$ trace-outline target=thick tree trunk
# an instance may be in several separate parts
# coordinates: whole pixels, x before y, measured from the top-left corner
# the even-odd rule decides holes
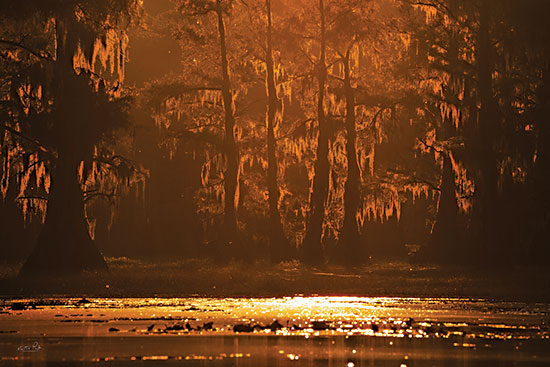
[[[422,251],[423,260],[440,263],[454,262],[461,261],[464,256],[460,256],[460,248],[461,234],[459,230],[459,210],[456,195],[456,188],[455,177],[451,157],[452,151],[443,151],[443,165],[441,174],[440,191],[437,212],[434,225],[428,245],[426,249]],[[453,137],[456,133],[455,122],[452,120],[458,116],[450,117],[445,116],[442,120],[441,125],[437,131],[437,138],[444,141]],[[449,80],[445,97],[449,101],[454,101],[459,99],[460,77],[452,72],[449,76]],[[453,63],[459,61],[458,50],[458,30],[451,26],[448,53],[448,59]],[[457,6],[456,2],[450,2],[451,10],[455,11]]]
[[[325,51],[326,47],[325,42],[325,18],[323,0],[319,0],[319,8],[321,19],[321,44],[320,59],[317,66],[318,88],[317,114],[318,116],[318,143],[314,168],[313,187],[311,194],[310,201],[309,221],[306,230],[306,235],[303,243],[300,257],[303,262],[314,265],[321,264],[324,260],[322,241],[322,236],[325,207],[325,203],[328,195],[329,172],[328,153],[328,130],[324,108],[324,104],[326,77],[327,73]]]
[[[267,179],[269,211],[270,222],[269,225],[269,246],[271,261],[278,262],[288,260],[292,257],[292,253],[290,245],[284,234],[278,204],[280,194],[277,179],[278,165],[276,153],[276,143],[274,131],[275,120],[277,111],[278,101],[276,90],[274,72],[274,64],[272,50],[272,25],[271,0],[266,0],[267,16],[267,49],[266,56],[267,78],[266,82],[267,86],[268,107],[267,114],[267,146],[268,160]]]
[[[347,137],[346,146],[347,162],[348,160],[347,179],[345,184],[344,199],[344,220],[340,240],[344,257],[344,262],[350,264],[361,264],[365,259],[361,248],[357,220],[357,213],[360,202],[360,194],[359,190],[360,180],[360,176],[356,153],[355,98],[354,91],[351,84],[351,75],[349,61],[349,50],[344,59],[344,89],[346,100],[346,110],[345,125]]]
[[[449,153],[444,153],[442,174],[436,219],[430,240],[430,244],[429,253],[427,254],[428,260],[434,260],[437,262],[457,262],[457,252],[459,231],[458,230],[458,220],[459,210],[456,197],[456,190],[455,177]]]
[[[533,220],[530,225],[534,228],[533,235],[528,251],[528,263],[535,263],[539,265],[549,267],[548,257],[550,254],[550,192],[548,189],[550,186],[550,127],[548,123],[550,120],[550,64],[543,71],[543,78],[542,83],[537,92],[537,101],[538,103],[536,115],[537,147],[536,160],[534,166],[533,177],[534,201],[530,209]]]
[[[75,138],[75,119],[79,119],[72,111],[71,100],[77,97],[64,81],[74,76],[73,63],[72,59],[78,43],[70,30],[71,23],[62,19],[56,19],[56,37],[57,41],[56,58],[54,67],[56,104],[55,123],[52,135],[55,135],[58,157],[51,172],[51,184],[45,222],[34,249],[20,271],[23,276],[35,274],[58,274],[77,273],[83,270],[108,270],[103,256],[95,246],[89,234],[84,211],[84,199],[77,175],[77,168],[82,160],[91,150],[90,144]]]
[[[60,155],[55,168],[52,174],[51,185],[45,222],[35,247],[33,251],[21,269],[20,274],[24,276],[37,274],[54,275],[61,275],[79,272],[83,270],[107,270],[107,265],[102,255],[95,246],[89,234],[85,216],[83,194],[77,176],[77,168],[80,162],[74,156]]]
[[[482,261],[504,252],[496,251],[498,247],[498,181],[497,160],[495,152],[495,142],[494,137],[498,132],[497,114],[492,89],[492,70],[491,53],[492,47],[489,32],[490,15],[488,5],[482,2],[480,10],[480,23],[476,51],[479,100],[481,105],[478,115],[478,135],[477,148],[478,160],[476,190],[474,198],[472,222],[472,233]]]
[[[224,155],[225,153],[226,169],[224,175],[224,188],[225,192],[224,213],[224,219],[221,245],[225,247],[222,252],[229,254],[236,247],[237,235],[236,208],[235,197],[238,187],[238,173],[239,157],[234,135],[235,121],[233,109],[233,99],[229,74],[229,69],[227,55],[226,39],[221,0],[216,0],[216,11],[218,19],[218,28],[220,43],[220,50],[222,81],[222,90],[225,118]]]

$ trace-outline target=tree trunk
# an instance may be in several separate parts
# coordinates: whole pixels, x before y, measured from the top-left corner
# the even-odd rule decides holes
[[[267,49],[266,56],[267,78],[266,82],[267,86],[268,107],[267,114],[267,146],[268,160],[267,179],[269,211],[270,222],[269,225],[269,246],[271,261],[278,262],[288,260],[292,257],[291,248],[289,243],[284,234],[278,204],[280,194],[277,179],[278,165],[276,153],[276,143],[274,131],[275,120],[277,111],[278,100],[276,90],[274,72],[274,64],[272,50],[272,31],[271,0],[266,0],[267,18]]]
[[[460,251],[459,210],[456,195],[456,188],[455,177],[451,157],[452,152],[446,150],[442,152],[443,156],[443,165],[441,174],[440,191],[436,217],[432,232],[426,249],[422,251],[423,260],[431,262],[443,263],[460,261],[463,256],[460,256]],[[444,141],[453,137],[456,133],[455,122],[453,118],[459,118],[456,116],[451,117],[445,116],[442,120],[441,125],[437,130],[437,139]],[[454,101],[458,100],[460,80],[461,76],[451,72],[449,76],[445,98],[449,101]],[[459,61],[458,50],[458,30],[451,24],[450,33],[450,38],[448,52],[448,58],[452,64]],[[453,12],[456,11],[457,2],[450,2],[450,6]]]
[[[36,245],[31,254],[21,269],[20,274],[24,276],[37,274],[60,275],[71,273],[77,273],[83,270],[107,270],[107,265],[102,255],[95,246],[89,234],[85,216],[83,194],[77,176],[77,168],[80,163],[74,156],[60,155],[52,174],[51,185],[45,222]]]
[[[238,170],[239,160],[237,148],[234,135],[235,121],[233,109],[233,99],[229,74],[229,69],[227,56],[226,39],[221,0],[216,0],[216,11],[218,19],[218,28],[220,43],[221,71],[222,75],[222,90],[225,118],[224,155],[225,153],[226,169],[224,175],[224,189],[225,193],[224,212],[224,219],[221,246],[225,246],[222,252],[225,256],[232,252],[236,245],[237,237],[236,206],[235,197],[238,186]]]
[[[490,11],[487,4],[482,2],[480,10],[480,23],[476,51],[479,100],[482,105],[478,113],[478,131],[477,152],[479,159],[477,170],[476,190],[474,198],[472,222],[474,241],[478,247],[479,254],[482,261],[502,253],[501,251],[496,251],[498,247],[498,183],[497,160],[495,152],[495,136],[498,132],[497,114],[493,97],[492,87],[491,42],[489,32]]]
[[[459,234],[457,222],[458,218],[459,210],[456,198],[456,190],[455,177],[449,152],[444,153],[440,193],[436,218],[430,241],[430,248],[428,256],[430,259],[439,262],[444,262],[448,261],[452,262],[457,260],[457,238]]]
[[[314,168],[313,187],[310,198],[309,222],[307,226],[305,238],[302,247],[301,256],[301,260],[306,263],[313,265],[321,264],[324,260],[322,241],[322,236],[325,206],[328,193],[329,167],[328,158],[328,130],[324,108],[324,102],[326,78],[327,70],[326,71],[325,42],[325,18],[323,0],[319,0],[319,8],[321,19],[321,42],[320,59],[317,66],[318,78],[318,99],[317,104],[318,126],[318,143]]]
[[[534,263],[541,266],[549,266],[548,258],[550,254],[550,193],[548,189],[550,186],[550,127],[547,122],[550,121],[550,64],[542,72],[543,77],[541,86],[537,89],[537,98],[538,104],[536,112],[537,149],[536,154],[536,160],[534,165],[533,178],[534,201],[529,209],[533,219],[531,224],[532,232],[532,239],[528,251],[528,256],[527,260],[530,264]]]
[[[84,200],[77,174],[77,168],[84,157],[91,149],[86,142],[79,141],[73,137],[76,116],[71,111],[71,100],[79,97],[63,82],[68,78],[74,77],[72,58],[76,49],[77,42],[70,30],[70,22],[62,19],[56,19],[56,33],[57,45],[54,72],[56,87],[55,93],[56,103],[55,124],[52,134],[58,138],[57,145],[58,158],[55,163],[55,168],[51,170],[51,184],[45,222],[34,249],[20,271],[20,275],[45,274],[58,274],[77,273],[83,270],[107,270],[107,265],[102,255],[95,246],[89,234],[84,211]]]
[[[349,61],[349,49],[344,59],[344,89],[346,101],[346,108],[345,125],[347,137],[346,146],[347,162],[348,160],[347,179],[345,184],[344,199],[344,220],[340,240],[344,257],[343,262],[354,265],[359,264],[365,260],[359,241],[359,234],[357,222],[357,212],[360,201],[360,194],[359,190],[360,180],[359,168],[357,163],[356,150],[355,101],[354,91],[351,84],[351,75]]]

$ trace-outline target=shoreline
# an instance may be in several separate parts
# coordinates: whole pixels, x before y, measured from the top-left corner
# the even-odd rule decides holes
[[[53,296],[130,298],[135,297],[211,297],[215,298],[232,297],[276,297],[300,295],[386,297],[447,298],[502,300],[533,302],[550,302],[550,272],[532,268],[516,268],[505,271],[482,273],[463,269],[413,265],[405,263],[376,263],[354,269],[332,265],[316,268],[304,266],[297,262],[290,262],[274,265],[265,262],[245,263],[234,262],[220,267],[207,260],[185,260],[174,262],[149,262],[120,258],[109,258],[109,273],[85,273],[67,278],[18,279],[15,266],[2,268],[0,275],[0,298],[49,297]]]

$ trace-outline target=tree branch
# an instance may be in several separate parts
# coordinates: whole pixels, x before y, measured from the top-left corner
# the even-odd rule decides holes
[[[436,148],[436,147],[427,143],[423,140],[422,139],[418,139],[419,142],[427,148],[427,149],[432,150],[438,153],[443,154],[447,154],[447,152],[445,150]]]
[[[25,51],[30,54],[40,59],[49,61],[53,61],[53,57],[47,53],[43,54],[45,53],[35,51],[19,42],[12,41],[8,40],[0,39],[0,44],[13,47],[18,48]]]
[[[330,73],[328,73],[328,76],[342,82],[344,82],[344,79],[340,77]]]
[[[284,135],[276,138],[276,140],[282,140],[291,137],[300,127],[308,122],[314,121],[316,119],[310,118],[308,119],[293,123],[292,125],[297,125],[296,127],[291,130],[291,131]]]
[[[14,200],[38,200],[47,201],[50,199],[40,196],[19,196]]]
[[[0,129],[4,129],[11,133],[12,134],[30,142],[37,146],[39,150],[50,155],[56,158],[56,154],[52,152],[45,146],[37,140],[33,138],[29,137],[9,126],[4,124],[4,125],[0,126]]]
[[[108,193],[100,192],[96,190],[91,190],[93,191],[88,191],[84,192],[84,202],[88,202],[87,201],[97,197],[106,199],[107,200],[111,202],[117,197],[120,196],[112,192],[113,193]]]

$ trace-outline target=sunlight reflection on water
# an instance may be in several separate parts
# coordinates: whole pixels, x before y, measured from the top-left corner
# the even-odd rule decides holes
[[[234,366],[238,359],[243,366],[269,365],[282,366],[288,363],[311,363],[323,366],[326,360],[335,366],[359,366],[361,361],[387,361],[380,364],[389,366],[412,365],[409,357],[421,365],[430,361],[484,361],[488,363],[515,360],[527,365],[533,360],[550,362],[548,353],[549,333],[549,305],[514,302],[495,302],[479,299],[433,298],[295,296],[279,298],[103,298],[83,299],[65,298],[0,300],[0,365],[37,365],[65,359],[79,363],[116,363],[120,365],[139,365],[144,361],[159,363],[205,363],[209,365]],[[21,344],[32,344],[36,341],[41,348],[39,352],[23,354],[17,351]]]
[[[104,324],[104,328],[97,327],[90,332],[95,335],[110,333],[108,329],[114,327],[123,332],[138,333],[171,333],[181,335],[196,332],[222,332],[245,331],[247,325],[253,333],[276,333],[280,335],[358,334],[376,336],[445,337],[451,335],[464,335],[468,333],[482,337],[520,338],[531,337],[548,338],[549,308],[548,304],[527,304],[515,302],[494,302],[478,299],[440,298],[352,297],[295,296],[279,298],[117,298],[112,299],[100,298],[85,300],[63,298],[47,299],[5,300],[1,305],[3,312],[0,317],[4,325],[14,323],[24,330],[31,320],[43,324],[49,334],[63,335],[67,332],[74,336],[74,324]],[[143,329],[143,325],[153,321],[161,321],[165,324],[162,328]],[[212,326],[207,328],[200,326],[210,322]],[[234,325],[244,325],[238,331]],[[275,321],[278,326],[267,327]],[[134,328],[123,329],[133,324]]]

